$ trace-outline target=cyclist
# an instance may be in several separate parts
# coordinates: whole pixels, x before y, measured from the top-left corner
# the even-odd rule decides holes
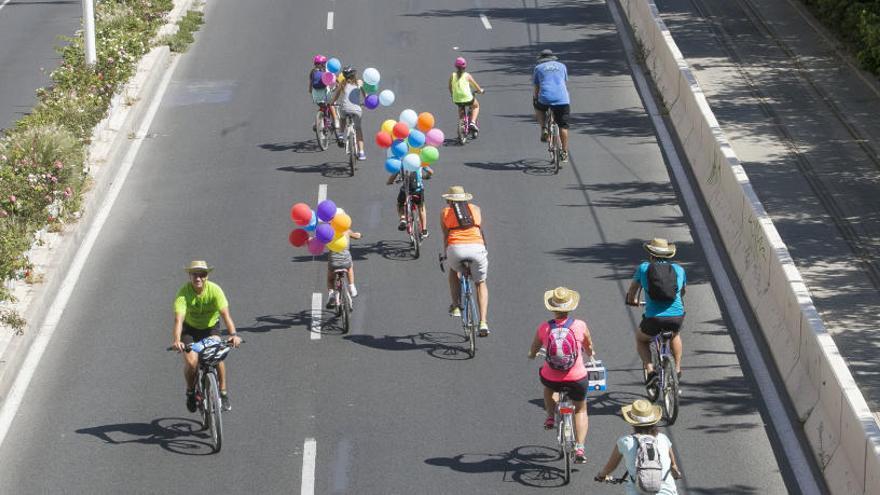
[[[397,209],[399,216],[398,230],[402,231],[407,229],[405,211],[404,212],[407,193],[412,194],[412,199],[419,209],[419,219],[421,227],[420,235],[423,240],[429,236],[426,224],[427,218],[425,200],[424,202],[425,190],[423,176],[428,174],[427,170],[421,170],[418,172],[408,172],[401,170],[400,172],[391,175],[387,180],[387,184],[391,185],[398,180],[402,181],[397,198]],[[406,187],[407,181],[403,181],[404,174],[408,174],[409,191],[406,191]]]
[[[449,269],[448,279],[452,304],[449,309],[450,316],[461,317],[460,298],[460,287],[458,274],[462,269],[462,261],[471,260],[471,274],[476,287],[480,319],[478,335],[486,338],[490,333],[487,314],[489,295],[486,279],[488,271],[488,254],[482,229],[481,211],[479,207],[468,202],[474,197],[461,186],[451,186],[442,197],[448,201],[441,214],[441,222],[444,239],[444,248]]]
[[[655,238],[644,244],[644,249],[648,252],[649,260],[641,263],[634,272],[633,279],[626,295],[626,305],[639,306],[639,293],[643,292],[645,300],[645,310],[641,321],[635,333],[637,350],[646,372],[646,386],[651,387],[658,377],[653,367],[650,346],[653,337],[665,330],[672,330],[674,335],[671,341],[671,348],[675,362],[676,372],[681,376],[682,341],[680,335],[680,331],[685,315],[683,300],[686,288],[685,270],[678,264],[670,261],[676,254],[676,246],[661,238]],[[657,285],[662,285],[665,279],[667,284],[672,284],[674,277],[673,297],[657,298],[652,297],[651,293],[658,294]]]
[[[463,57],[456,57],[454,64],[456,71],[451,74],[448,84],[450,94],[454,103],[458,108],[459,119],[464,118],[466,106],[472,106],[470,126],[471,131],[478,133],[479,129],[477,125],[477,121],[479,113],[479,103],[472,93],[472,86],[481,95],[484,91],[475,80],[470,73],[466,72],[467,62]]]
[[[179,289],[173,304],[174,314],[173,336],[171,346],[179,352],[184,352],[186,344],[197,342],[209,336],[220,336],[219,321],[222,316],[229,336],[228,341],[235,347],[240,346],[241,340],[237,335],[235,326],[229,312],[227,298],[219,285],[207,280],[209,273],[214,269],[202,260],[195,260],[185,270],[191,279]],[[197,377],[198,355],[192,352],[183,353],[184,371],[186,382],[186,405],[189,412],[195,412],[197,408],[195,392],[195,381]],[[225,362],[221,362],[217,367],[220,385],[220,393],[223,410],[227,411],[232,410],[227,389]]]
[[[674,480],[681,478],[681,473],[678,467],[670,439],[664,434],[659,432],[657,425],[662,416],[660,406],[652,405],[648,400],[640,399],[635,401],[630,405],[621,407],[621,411],[624,421],[633,426],[633,432],[619,437],[606,465],[599,472],[594,479],[598,481],[610,481],[610,475],[618,466],[622,459],[627,470],[626,483],[626,493],[634,495],[641,493],[638,489],[635,479],[637,475],[637,458],[639,443],[639,437],[653,437],[659,455],[661,476],[661,488],[658,494],[667,495],[677,495],[677,488]]]
[[[562,161],[568,161],[569,150],[568,145],[568,116],[570,112],[570,99],[566,84],[568,78],[567,67],[558,61],[552,50],[546,49],[540,52],[533,74],[534,91],[533,96],[533,106],[536,112],[536,117],[541,129],[541,142],[547,142],[549,134],[549,129],[545,127],[546,112],[550,109],[559,128],[562,147]]]
[[[357,297],[358,292],[355,283],[353,261],[350,250],[350,240],[345,249],[338,252],[330,251],[328,256],[327,275],[328,299],[326,306],[329,309],[335,306],[334,271],[341,269],[347,269],[348,280],[349,284],[349,292],[352,298]],[[350,239],[361,239],[361,233],[348,230],[342,234],[346,236]]]
[[[577,354],[574,362],[566,371],[552,367],[549,361],[545,362],[539,373],[541,383],[544,385],[544,405],[547,416],[544,425],[544,429],[551,429],[555,427],[556,393],[566,389],[569,397],[575,405],[575,463],[585,463],[585,441],[588,429],[588,418],[586,400],[586,395],[588,388],[588,375],[584,360],[584,355],[594,356],[590,332],[584,320],[571,318],[569,314],[577,308],[580,296],[578,292],[564,287],[558,287],[544,293],[544,303],[546,308],[553,313],[553,318],[538,327],[527,356],[532,360],[543,346],[550,353],[551,330],[561,330],[573,333],[577,343],[571,355]]]
[[[342,97],[341,111],[343,118],[351,119],[356,130],[358,160],[366,160],[361,120],[363,111],[361,105],[362,99],[366,96],[363,86],[363,81],[358,79],[356,70],[351,66],[347,66],[341,71],[344,78],[342,83],[338,85],[331,100],[331,104],[336,104],[338,100]],[[341,140],[339,144],[343,144]]]
[[[326,70],[327,57],[319,54],[314,56],[313,61],[313,67],[309,73],[309,80],[308,91],[313,101],[320,109],[322,105],[326,105],[331,91],[322,79],[322,75]],[[330,106],[330,110],[336,135],[339,136],[339,123],[335,108],[336,107]]]

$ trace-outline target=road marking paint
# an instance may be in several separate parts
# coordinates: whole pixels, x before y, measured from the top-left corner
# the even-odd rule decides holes
[[[312,294],[311,315],[311,323],[310,328],[311,340],[319,340],[321,336],[322,308],[322,295],[319,291]]]
[[[788,417],[779,392],[764,361],[754,336],[728,276],[706,222],[699,207],[699,203],[676,150],[670,134],[654,100],[649,86],[635,57],[633,47],[616,2],[608,2],[612,15],[620,33],[628,61],[632,69],[638,90],[643,97],[646,109],[651,118],[660,142],[689,213],[713,277],[718,284],[724,307],[728,310],[732,324],[763,401],[766,406],[774,430],[779,437],[782,448],[799,488],[798,493],[815,494],[821,493],[812,474],[809,464]]]
[[[327,185],[325,184],[320,184],[318,190],[318,203],[320,203],[326,200],[327,194]]]
[[[485,29],[489,30],[493,29],[486,15],[482,14],[481,13],[480,18],[481,19],[483,26],[484,24]]]
[[[1,3],[3,4],[0,4],[0,10],[1,10],[12,0],[6,0]]]
[[[327,30],[331,30],[333,29],[334,19],[334,13],[333,11],[329,11],[327,15]]]
[[[0,410],[0,444],[1,446],[9,430],[39,363],[52,337],[89,256],[132,167],[135,159],[161,103],[180,57],[174,57],[162,78],[143,120],[128,149],[90,226],[62,282],[57,295],[51,304],[44,321]]]
[[[315,491],[315,479],[316,453],[316,440],[313,438],[306,438],[303,447],[303,460],[301,478],[301,495],[314,495]]]

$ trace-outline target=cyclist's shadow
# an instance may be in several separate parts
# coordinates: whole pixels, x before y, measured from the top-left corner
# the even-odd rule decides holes
[[[546,464],[560,461],[561,457],[558,449],[545,446],[527,445],[514,448],[508,452],[493,454],[481,453],[468,453],[456,455],[452,457],[438,457],[426,459],[424,463],[435,466],[447,467],[455,471],[467,473],[485,473],[500,472],[503,476],[502,481],[509,482],[515,482],[525,486],[540,488],[562,487],[565,483],[563,470],[558,467]],[[574,467],[573,472],[578,471]]]
[[[75,433],[92,435],[108,444],[118,445],[136,443],[147,445],[157,445],[166,450],[175,453],[185,455],[209,455],[215,452],[209,441],[208,433],[202,428],[201,422],[188,418],[159,418],[147,423],[124,423],[107,425],[78,429]]]

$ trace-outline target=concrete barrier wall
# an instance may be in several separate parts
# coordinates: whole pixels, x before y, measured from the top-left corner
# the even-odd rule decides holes
[[[831,337],[818,315],[808,290],[772,222],[767,215],[736,155],[719,126],[700,88],[651,0],[619,0],[640,47],[641,53],[679,140],[753,312],[756,317],[816,459],[832,492],[836,494],[880,494],[880,429]]]

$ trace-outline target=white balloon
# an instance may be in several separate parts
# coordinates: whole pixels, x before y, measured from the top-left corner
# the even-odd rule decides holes
[[[421,160],[419,155],[415,153],[408,153],[402,161],[402,165],[405,171],[411,172],[415,172],[419,170],[421,166]]]
[[[395,94],[390,90],[386,89],[379,93],[379,101],[382,106],[389,106],[393,104],[395,100]]]
[[[378,70],[374,68],[366,68],[363,73],[363,81],[366,83],[374,86],[378,84],[380,79],[380,74]]]
[[[410,109],[406,109],[400,113],[398,121],[406,123],[409,128],[413,128],[416,127],[418,116],[414,110]]]

